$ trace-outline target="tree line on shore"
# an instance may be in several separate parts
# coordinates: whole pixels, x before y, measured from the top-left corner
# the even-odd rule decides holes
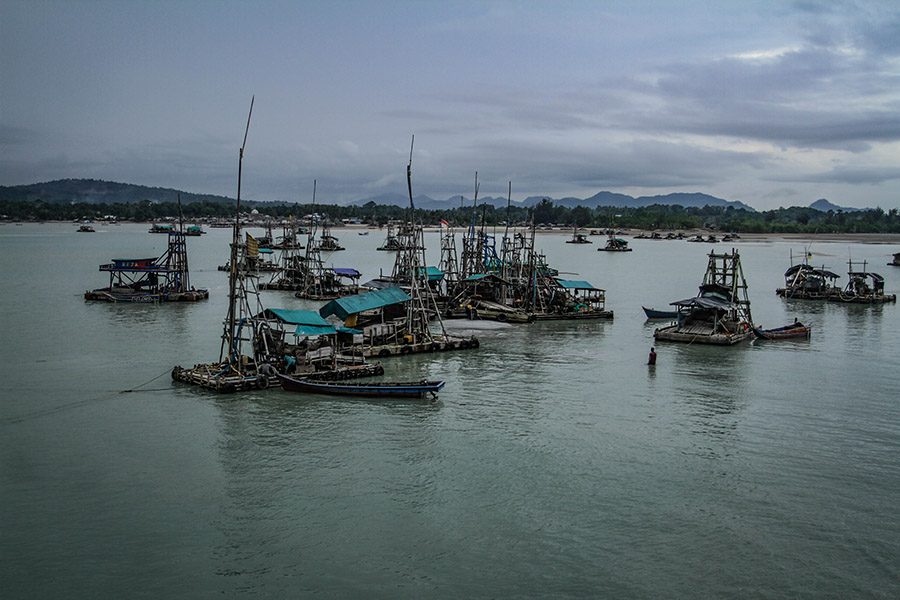
[[[885,211],[879,208],[848,212],[839,210],[824,212],[808,207],[792,207],[758,212],[730,207],[685,207],[678,205],[655,205],[637,208],[619,207],[564,207],[546,199],[531,208],[488,206],[450,208],[443,210],[417,210],[417,220],[426,224],[436,224],[443,220],[457,226],[471,225],[491,227],[507,223],[567,226],[587,229],[624,228],[647,230],[672,230],[707,229],[727,232],[752,233],[900,233],[900,213],[896,208]],[[179,208],[176,202],[95,203],[45,203],[40,200],[18,201],[2,200],[0,204],[0,214],[4,220],[26,221],[75,220],[98,220],[110,218],[121,221],[149,222],[178,216]],[[290,216],[297,218],[316,213],[336,222],[349,218],[369,225],[408,219],[409,208],[370,202],[360,206],[293,204],[258,205],[254,207],[259,214],[281,219]],[[181,205],[185,220],[233,218],[234,206],[219,202],[201,201]]]

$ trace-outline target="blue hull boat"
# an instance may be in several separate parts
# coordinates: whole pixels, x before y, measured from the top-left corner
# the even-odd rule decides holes
[[[642,307],[647,319],[676,319],[678,315],[677,311],[663,311],[652,309],[653,308]]]

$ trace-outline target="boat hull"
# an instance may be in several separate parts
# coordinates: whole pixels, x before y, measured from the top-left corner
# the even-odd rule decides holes
[[[758,328],[753,328],[753,332],[758,338],[772,340],[787,339],[806,338],[810,337],[811,331],[811,326],[794,326],[793,325],[769,330]]]
[[[678,315],[677,311],[662,311],[649,308],[641,306],[646,315],[647,319],[676,319]]]

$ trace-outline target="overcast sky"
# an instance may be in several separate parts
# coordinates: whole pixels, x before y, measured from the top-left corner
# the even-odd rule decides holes
[[[322,1],[297,2],[0,0],[0,185],[18,185],[65,178],[92,178],[232,196],[236,195],[238,155],[252,95],[256,97],[244,161],[242,198],[265,201],[310,202],[314,179],[318,180],[317,201],[337,204],[388,192],[405,193],[411,135],[415,135],[413,192],[441,199],[472,194],[477,170],[481,196],[505,196],[511,180],[514,201],[533,195],[587,197],[604,190],[637,196],[699,191],[764,209],[809,204],[822,196],[841,206],[900,208],[900,9],[895,0],[881,2],[653,1],[606,2]]]

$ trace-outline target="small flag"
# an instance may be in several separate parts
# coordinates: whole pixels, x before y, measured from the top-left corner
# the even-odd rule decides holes
[[[256,257],[259,255],[259,251],[258,240],[254,239],[248,232],[247,236],[247,240],[246,244],[247,248],[247,256],[252,257]]]
[[[450,227],[450,223],[443,219],[441,219],[441,224],[445,226]]]
[[[812,254],[811,252],[807,252],[807,259],[812,259]]]

